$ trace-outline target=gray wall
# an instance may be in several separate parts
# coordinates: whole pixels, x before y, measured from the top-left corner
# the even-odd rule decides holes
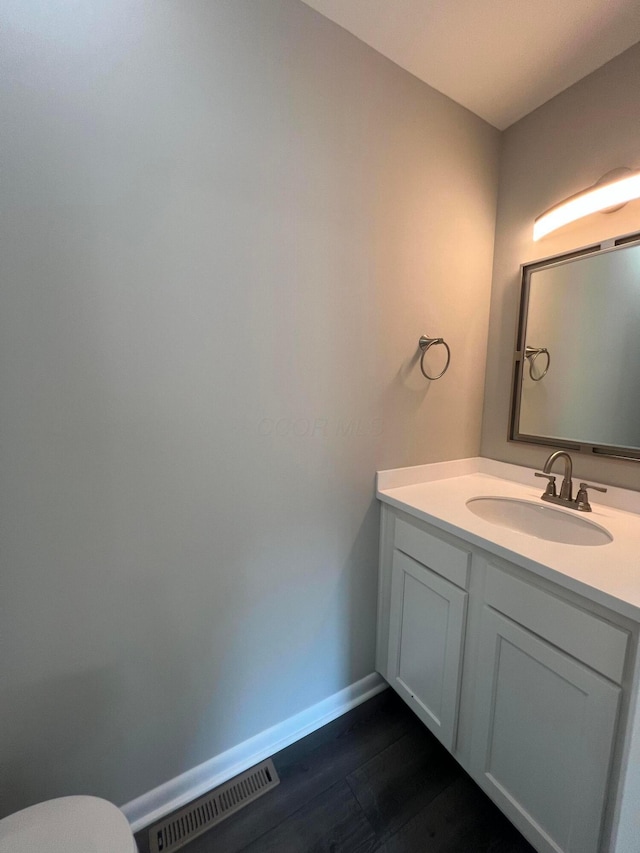
[[[615,213],[593,215],[534,243],[531,236],[534,218],[560,200],[594,183],[604,174],[619,166],[640,167],[638,132],[640,125],[640,45],[635,46],[506,130],[502,147],[486,382],[481,451],[484,456],[540,468],[551,448],[507,441],[510,393],[516,320],[520,288],[519,265],[640,229],[640,201],[633,202]],[[636,489],[640,488],[640,468],[636,462],[592,458],[585,454],[573,454],[577,474],[592,482],[600,481]],[[619,357],[623,360],[629,356],[622,350]]]
[[[2,701],[0,705],[1,813],[53,796],[85,791],[122,803],[332,694],[373,670],[378,514],[373,498],[374,470],[478,454],[497,184],[498,132],[295,0],[207,0],[58,2],[5,0],[2,29],[0,245],[1,559]],[[452,365],[444,380],[430,385],[419,374],[413,352],[423,331],[448,338]]]

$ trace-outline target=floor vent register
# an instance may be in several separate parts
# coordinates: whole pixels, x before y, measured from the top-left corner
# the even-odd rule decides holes
[[[279,784],[279,779],[271,758],[244,772],[192,802],[184,808],[150,827],[149,832],[149,853],[171,853],[178,850],[198,836],[205,832]]]

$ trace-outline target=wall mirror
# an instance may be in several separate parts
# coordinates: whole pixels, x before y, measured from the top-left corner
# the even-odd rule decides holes
[[[640,234],[634,234],[570,253],[523,266],[521,298],[514,363],[509,439],[570,448],[603,455],[640,459]]]

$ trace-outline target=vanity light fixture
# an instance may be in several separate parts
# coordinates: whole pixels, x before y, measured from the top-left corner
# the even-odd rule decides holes
[[[566,199],[550,208],[534,220],[533,239],[535,241],[557,229],[576,220],[596,212],[612,212],[632,200],[640,198],[640,171],[634,171],[625,167],[620,167],[607,173],[592,186]]]

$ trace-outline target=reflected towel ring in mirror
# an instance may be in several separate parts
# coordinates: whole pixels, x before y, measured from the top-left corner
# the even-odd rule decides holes
[[[529,360],[529,372],[530,378],[534,381],[539,381],[546,376],[550,366],[550,355],[547,348],[538,348],[527,346],[525,350],[525,358]],[[537,376],[533,376],[533,369],[536,360],[540,354],[546,354],[546,365],[544,371]]]
[[[419,347],[422,351],[422,355],[420,361],[420,367],[423,374],[426,378],[433,381],[442,377],[447,370],[449,366],[451,356],[449,346],[443,338],[431,338],[425,335],[422,335],[419,340]],[[440,373],[435,376],[430,376],[426,371],[424,367],[424,359],[429,349],[436,345],[443,345],[445,348],[447,353],[446,362]]]

